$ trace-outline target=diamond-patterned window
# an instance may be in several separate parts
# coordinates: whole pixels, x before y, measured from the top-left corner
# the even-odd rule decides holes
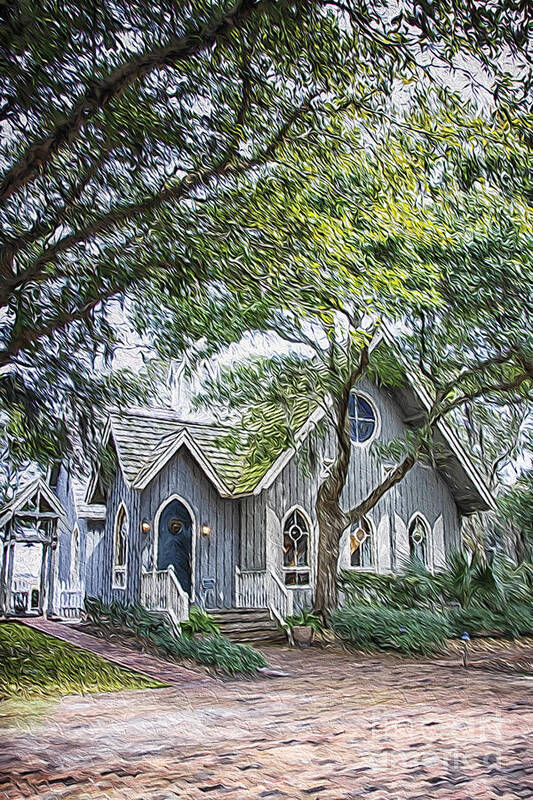
[[[409,530],[409,549],[411,558],[416,558],[423,564],[427,566],[428,562],[428,546],[429,532],[427,523],[421,516],[417,514],[410,523]]]
[[[372,534],[370,524],[365,518],[361,518],[352,528],[350,532],[350,566],[353,568],[371,568],[373,564]]]
[[[302,513],[296,509],[286,519],[283,530],[283,559],[284,581],[286,586],[309,586],[310,578],[309,547],[309,527],[306,519]]]

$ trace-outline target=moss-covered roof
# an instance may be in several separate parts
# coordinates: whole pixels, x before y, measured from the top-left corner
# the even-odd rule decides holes
[[[147,484],[173,454],[182,446],[189,449],[207,471],[211,471],[215,483],[221,494],[229,496],[251,492],[269,468],[270,464],[250,466],[245,456],[243,434],[237,429],[217,424],[205,424],[182,420],[172,410],[155,408],[143,408],[111,413],[111,431],[124,476],[130,484],[140,488]]]

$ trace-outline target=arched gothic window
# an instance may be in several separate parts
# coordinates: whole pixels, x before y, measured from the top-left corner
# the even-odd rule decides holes
[[[372,404],[363,396],[353,391],[349,398],[348,409],[348,416],[350,420],[352,441],[359,444],[364,444],[370,441],[375,432],[377,424],[377,414]]]
[[[70,575],[71,583],[76,584],[79,579],[79,563],[80,541],[80,536],[78,527],[76,524],[72,532],[71,545],[71,552]]]
[[[284,581],[286,586],[306,586],[310,584],[309,539],[309,526],[305,517],[299,510],[295,509],[289,515],[285,521],[283,529],[283,561]]]
[[[373,566],[372,530],[369,523],[365,518],[361,518],[352,528],[350,532],[350,566],[353,568],[369,568]]]
[[[409,527],[409,547],[410,557],[418,559],[423,564],[427,566],[428,564],[429,534],[428,526],[423,517],[418,514],[413,517]]]
[[[128,518],[124,506],[120,506],[115,523],[114,538],[113,561],[113,588],[125,588],[126,584],[127,556],[128,524]]]

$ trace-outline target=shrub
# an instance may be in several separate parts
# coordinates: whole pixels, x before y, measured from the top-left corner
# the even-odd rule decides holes
[[[433,608],[442,606],[443,602],[440,575],[433,575],[417,558],[403,561],[402,568],[402,573],[398,575],[386,575],[347,571],[341,573],[341,588],[346,596],[348,604],[368,603],[372,605],[377,603],[394,608]]]
[[[252,674],[267,663],[262,654],[249,646],[234,643],[222,635],[211,636],[198,641],[188,636],[176,636],[171,627],[159,614],[149,611],[139,604],[124,604],[117,601],[107,604],[96,598],[85,598],[85,604],[87,619],[105,635],[111,632],[129,635],[150,646],[163,655],[179,660],[190,659],[201,665],[218,667],[228,674]]]
[[[456,608],[448,610],[447,615],[449,628],[452,635],[458,637],[467,632],[470,636],[489,635],[502,635],[503,631],[503,621],[501,616],[487,608],[476,606],[471,606],[464,608]]]
[[[465,608],[451,609],[447,614],[452,635],[459,636],[466,631],[472,636],[487,635],[515,637],[533,635],[533,616],[531,606],[524,604],[515,603],[502,606],[500,612],[478,606],[472,606]]]
[[[420,609],[401,610],[382,606],[372,606],[361,604],[345,607],[334,612],[331,618],[331,626],[336,635],[348,645],[365,650],[391,650],[408,654],[428,654],[443,650],[448,632],[447,620],[443,615]]]
[[[290,629],[299,626],[306,626],[311,627],[315,634],[319,634],[323,632],[324,628],[321,618],[317,615],[312,613],[311,609],[302,608],[300,612],[286,617],[284,627]]]
[[[220,633],[220,628],[212,616],[199,607],[194,605],[190,607],[188,620],[181,623],[181,630],[184,635],[189,636],[196,634],[203,634],[216,635]]]
[[[430,573],[424,565],[413,559],[403,562],[401,575],[381,575],[346,571],[341,574],[340,583],[348,604],[377,603],[396,608],[442,608],[451,603],[458,603],[464,608],[478,606],[498,612],[507,604],[515,605],[533,604],[533,565],[524,563],[518,566],[504,554],[496,554],[490,563],[478,550],[472,554],[462,550],[458,550],[450,554],[448,568],[435,574]]]
[[[518,603],[505,606],[503,610],[503,615],[508,633],[513,636],[529,636],[533,635],[533,614],[531,605]]]

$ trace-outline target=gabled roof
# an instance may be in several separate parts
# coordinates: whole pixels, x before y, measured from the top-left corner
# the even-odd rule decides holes
[[[122,412],[112,411],[105,439],[113,441],[124,478],[129,486],[138,489],[145,488],[177,451],[183,447],[192,455],[222,496],[234,496],[238,491],[237,487],[242,477],[245,466],[244,454],[238,449],[238,432],[229,427],[184,421],[173,410],[162,408],[133,408]],[[237,438],[237,449],[224,442],[225,437]],[[94,484],[89,489],[89,502],[94,490]]]
[[[122,412],[114,411],[110,416],[107,438],[113,440],[123,477],[131,488],[144,489],[181,447],[187,449],[222,496],[235,497],[259,493],[272,484],[317,422],[325,413],[320,407],[301,425],[295,436],[295,444],[277,456],[270,464],[250,465],[245,456],[244,444],[239,446],[240,433],[236,428],[185,421],[170,409],[154,408],[136,408]],[[436,424],[435,439],[441,445],[438,468],[450,488],[459,508],[465,513],[493,508],[495,503],[486,482],[450,425],[443,421]],[[431,395],[411,369],[407,361],[397,347],[391,334],[386,331],[374,338],[371,347],[372,351],[382,343],[393,350],[403,367],[407,378],[405,385],[389,390],[403,411],[407,423],[409,419],[422,418],[431,406]],[[94,495],[95,479],[88,490],[88,502]],[[231,436],[232,444],[227,441]]]
[[[52,514],[59,518],[63,518],[66,514],[65,510],[54,493],[42,478],[36,477],[28,483],[22,486],[15,494],[11,501],[4,506],[0,511],[0,529],[3,528],[10,519],[17,514],[23,515],[25,510],[36,512],[43,509],[44,503],[48,506]],[[30,509],[29,505],[34,498],[37,498],[35,508]]]
[[[435,426],[434,440],[441,449],[437,459],[439,471],[448,484],[458,506],[465,513],[471,513],[478,510],[488,510],[496,508],[496,502],[485,478],[472,459],[452,426],[444,419],[439,419]],[[403,367],[407,378],[406,384],[392,391],[399,406],[403,409],[407,419],[420,419],[432,408],[431,393],[422,382],[398,346],[393,335],[387,327],[383,327],[373,346],[377,346],[382,342],[392,351]]]

